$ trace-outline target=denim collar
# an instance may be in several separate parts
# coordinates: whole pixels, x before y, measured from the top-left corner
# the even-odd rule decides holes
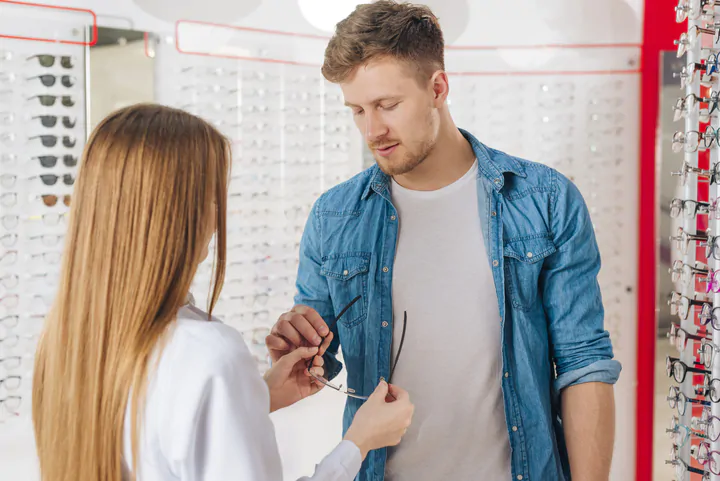
[[[504,173],[510,173],[525,178],[527,175],[524,168],[515,158],[503,153],[497,153],[491,152],[489,148],[476,139],[473,135],[462,129],[458,129],[471,145],[478,160],[478,177],[483,176],[489,181],[496,191],[500,191],[504,184]],[[371,169],[371,178],[361,197],[364,200],[368,198],[370,193],[374,191],[384,196],[388,196],[389,192],[388,188],[390,180],[390,176],[382,172],[376,163]]]

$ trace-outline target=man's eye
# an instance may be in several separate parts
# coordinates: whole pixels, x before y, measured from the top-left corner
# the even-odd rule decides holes
[[[400,103],[396,103],[391,105],[382,107],[385,110],[392,110],[396,108],[399,104]]]

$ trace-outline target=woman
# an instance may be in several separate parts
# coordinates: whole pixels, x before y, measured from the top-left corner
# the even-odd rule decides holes
[[[88,141],[75,187],[58,293],[38,346],[33,387],[33,420],[43,481],[281,480],[282,468],[268,411],[284,407],[320,390],[305,367],[318,348],[301,348],[279,360],[263,379],[239,333],[186,302],[199,263],[208,255],[208,244],[214,233],[216,241],[210,308],[217,302],[224,281],[226,254],[226,205],[230,160],[228,141],[207,122],[182,111],[156,105],[136,105],[114,112],[100,123]],[[413,409],[405,392],[392,386],[389,391],[398,401],[387,403],[388,385],[382,384],[358,413],[343,442],[319,465],[312,480],[352,480],[368,450],[397,444],[409,424]],[[322,356],[317,356],[312,370],[322,372]]]

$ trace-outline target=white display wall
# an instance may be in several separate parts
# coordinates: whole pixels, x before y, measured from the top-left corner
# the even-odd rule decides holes
[[[323,81],[319,68],[327,36],[297,18],[300,13],[293,1],[282,3],[285,12],[296,15],[295,21],[275,19],[279,2],[266,1],[242,21],[242,25],[271,32],[185,21],[175,25],[151,17],[128,0],[100,7],[89,1],[63,1],[63,6],[93,8],[101,25],[151,31],[145,53],[154,60],[155,101],[189,110],[213,121],[233,142],[234,160],[229,204],[228,273],[217,315],[243,332],[263,370],[266,353],[260,341],[274,321],[292,302],[298,243],[310,205],[322,191],[362,170],[363,143],[344,107],[340,89]],[[605,321],[624,371],[616,388],[617,436],[612,479],[624,481],[634,476],[637,230],[639,49],[631,44],[641,36],[638,4],[611,2],[594,16],[599,23],[603,12],[621,12],[635,32],[603,30],[602,37],[584,38],[578,22],[551,28],[557,17],[574,12],[569,2],[555,2],[542,15],[545,21],[524,28],[526,41],[498,29],[499,18],[521,25],[536,3],[518,6],[515,20],[484,2],[470,2],[467,14],[480,20],[462,34],[446,58],[451,83],[450,108],[456,122],[490,146],[555,167],[575,181],[589,204],[604,262],[600,277],[607,314]],[[7,189],[0,181],[0,196],[14,191],[23,202],[29,196],[58,195],[55,207],[46,207],[41,197],[8,207],[0,205],[0,216],[20,216],[16,248],[22,264],[21,289],[0,286],[0,298],[22,291],[13,312],[0,301],[0,317],[18,315],[35,321],[22,338],[23,368],[31,364],[33,334],[38,332],[44,312],[35,295],[50,303],[56,266],[45,261],[62,248],[62,240],[47,246],[63,228],[49,223],[65,210],[61,196],[72,191],[61,179],[52,187],[30,177],[46,172],[27,158],[40,155],[58,155],[57,166],[49,170],[55,175],[74,174],[61,155],[80,155],[85,133],[82,128],[71,133],[78,140],[73,148],[62,147],[62,136],[54,149],[29,143],[22,137],[15,164],[0,164],[2,174],[16,175],[19,183]],[[32,109],[40,115],[66,115],[72,111],[81,127],[85,124],[83,100],[85,47],[0,38],[0,138],[5,130],[2,111],[27,111],[26,98],[35,95],[77,95],[74,107],[63,107],[61,97],[54,106]],[[287,480],[310,473],[315,465],[340,439],[343,397],[330,391],[273,415]],[[37,479],[27,398],[31,373],[22,371],[23,402],[18,414],[0,423],[0,465],[11,481]],[[24,57],[39,53],[72,56],[77,60],[75,87],[63,87],[59,77],[55,86],[32,90],[31,84],[11,85],[13,93],[4,97],[3,72],[17,68],[17,76],[64,73],[59,61],[49,70],[26,62]],[[88,20],[87,14],[15,10],[12,29],[18,28],[17,15],[27,16],[24,26],[64,39],[76,38]],[[45,134],[66,135],[61,118],[53,129],[41,128],[25,117],[12,125],[18,137]],[[517,48],[517,44],[623,42],[611,48]],[[193,290],[198,304],[204,306],[207,281],[205,269],[201,269]],[[10,17],[0,5],[0,36]],[[3,50],[14,52],[13,62],[2,61]],[[0,279],[15,272],[0,265]],[[490,42],[507,47],[472,47]],[[10,232],[0,227],[0,241]],[[283,35],[274,31],[293,32],[300,35]],[[0,255],[8,249],[3,242]]]

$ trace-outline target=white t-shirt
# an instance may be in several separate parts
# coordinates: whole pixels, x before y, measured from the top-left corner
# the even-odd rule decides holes
[[[411,191],[392,181],[391,195],[399,217],[399,234],[393,271],[392,295],[393,307],[393,361],[396,357],[403,326],[403,313],[407,312],[406,337],[392,382],[407,390],[415,407],[413,422],[400,445],[389,450],[386,481],[480,480],[499,481],[511,479],[509,439],[502,395],[501,321],[497,297],[480,224],[476,178],[478,169],[477,160],[464,176],[450,185],[436,191]]]
[[[139,449],[140,456],[138,481],[282,481],[282,468],[275,437],[274,427],[269,417],[270,401],[268,387],[260,375],[254,360],[240,333],[217,320],[207,321],[207,313],[188,305],[181,308],[156,369],[151,369]],[[352,442],[344,441],[317,466],[315,474],[309,479],[317,481],[351,481],[360,470],[361,452]],[[132,468],[130,439],[130,406],[128,402],[124,432],[124,466],[126,473]]]

